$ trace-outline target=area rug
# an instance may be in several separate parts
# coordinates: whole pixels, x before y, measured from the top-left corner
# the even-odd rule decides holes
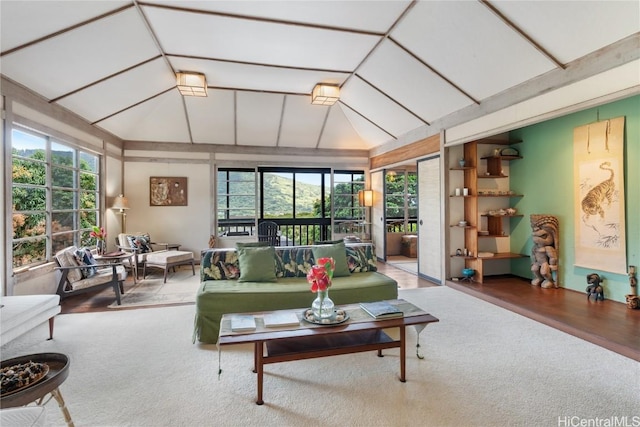
[[[115,301],[107,307],[111,309],[123,309],[135,307],[139,307],[163,305],[168,305],[191,304],[195,303],[196,292],[200,283],[200,278],[197,270],[194,276],[190,266],[183,268],[177,267],[176,272],[169,272],[166,283],[164,283],[163,271],[154,271],[143,279],[139,279],[137,284],[122,295],[120,306]]]
[[[415,356],[416,331],[412,328],[407,329],[408,344],[405,384],[399,381],[399,349],[384,350],[382,359],[372,352],[266,365],[264,380],[264,405],[256,406],[256,375],[252,372],[253,354],[250,344],[223,347],[220,356],[215,345],[192,344],[194,305],[58,315],[54,339],[48,342],[46,323],[1,348],[3,358],[42,352],[67,353],[71,361],[69,376],[59,387],[76,426],[304,426],[327,425],[352,426],[440,426],[471,427],[509,426],[632,425],[639,415],[640,363],[445,286],[398,291],[400,296],[439,318],[441,322],[430,325],[420,334],[422,360]],[[66,425],[55,400],[47,402],[47,420],[54,426]]]

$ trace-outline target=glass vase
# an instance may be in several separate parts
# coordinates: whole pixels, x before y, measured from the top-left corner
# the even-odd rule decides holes
[[[96,253],[99,255],[103,255],[106,251],[106,242],[103,240],[97,240],[96,243]]]
[[[312,302],[312,310],[315,321],[320,322],[328,322],[333,319],[335,314],[334,303],[329,297],[328,290],[322,291],[318,291],[316,299]]]

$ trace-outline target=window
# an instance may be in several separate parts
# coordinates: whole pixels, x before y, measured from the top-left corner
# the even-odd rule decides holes
[[[255,235],[255,223],[264,220],[274,221],[279,225],[282,244],[309,244],[318,240],[328,240],[331,236],[331,218],[332,206],[331,169],[325,168],[262,167],[258,169],[218,168],[217,175],[217,219],[218,235]],[[335,171],[334,176],[333,198],[335,206],[334,218],[353,221],[361,217],[362,210],[358,205],[357,191],[364,188],[364,171]],[[259,185],[256,189],[256,181]]]
[[[44,135],[14,127],[12,131],[12,204],[13,234],[12,243],[13,269],[20,268],[48,261],[59,250],[70,245],[85,246],[92,243],[89,233],[91,226],[99,224],[99,157],[71,147]]]
[[[385,175],[385,211],[387,226],[387,231],[394,232],[417,232],[417,172],[401,170],[388,170]]]
[[[252,234],[255,223],[256,203],[256,178],[254,169],[243,169],[219,168],[217,174],[217,203],[218,233],[229,235],[247,235]]]

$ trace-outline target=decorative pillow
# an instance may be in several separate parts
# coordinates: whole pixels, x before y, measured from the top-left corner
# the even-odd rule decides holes
[[[76,259],[75,254],[76,248],[73,248],[73,250],[63,250],[59,252],[55,255],[57,260],[60,267],[78,267],[79,265]],[[69,290],[71,288],[70,284],[78,281],[83,279],[82,273],[79,269],[75,268],[71,268],[67,270],[67,281],[70,283],[67,283],[65,290]]]
[[[83,248],[76,250],[75,254],[76,262],[80,265],[84,265],[88,266],[80,269],[82,272],[83,278],[89,278],[95,275],[97,272],[96,262],[91,252],[88,248]]]
[[[239,282],[276,282],[275,265],[275,249],[271,246],[266,247],[252,247],[238,248],[238,256],[240,272]]]
[[[132,249],[137,250],[138,253],[144,253],[153,252],[150,244],[150,235],[144,235],[136,236],[128,235],[127,238],[129,244]]]
[[[372,245],[350,245],[346,246],[347,260],[349,269],[352,273],[357,272],[373,272],[377,271],[377,263],[374,249]]]
[[[350,276],[351,272],[348,266],[347,261],[346,247],[344,241],[330,245],[325,245],[313,246],[312,249],[315,260],[324,257],[333,257],[335,264],[334,277]]]
[[[258,241],[256,242],[236,242],[236,248],[255,247],[263,247],[270,246],[268,241]]]
[[[276,263],[276,275],[278,278],[285,277],[305,277],[313,264],[313,254],[310,247],[280,247],[275,251]]]
[[[201,281],[210,280],[215,280],[238,279],[239,275],[238,258],[237,251],[222,249],[220,250],[210,250],[205,252],[202,256],[200,264],[201,264]]]

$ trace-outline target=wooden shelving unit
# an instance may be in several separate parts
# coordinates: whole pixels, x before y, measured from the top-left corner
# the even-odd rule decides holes
[[[471,256],[450,255],[452,259],[464,259],[464,267],[476,270],[474,281],[482,283],[485,272],[485,263],[495,260],[503,260],[524,257],[525,255],[509,252],[496,252],[490,257],[478,257],[478,252],[482,253],[480,241],[489,243],[488,239],[508,239],[510,226],[508,222],[515,218],[523,218],[523,214],[505,215],[501,214],[492,215],[479,212],[479,200],[521,198],[523,194],[516,194],[510,189],[497,192],[486,193],[478,184],[487,180],[508,180],[508,175],[504,170],[505,162],[521,159],[520,155],[500,155],[500,149],[495,149],[493,155],[479,155],[478,146],[489,144],[500,146],[508,146],[520,142],[488,139],[465,143],[463,150],[463,155],[467,164],[463,167],[451,167],[450,171],[460,171],[464,173],[464,187],[468,188],[469,196],[449,196],[455,199],[462,198],[464,205],[464,218],[467,222],[467,226],[461,227],[456,224],[451,225],[452,228],[460,228],[464,230],[464,244]],[[481,225],[486,220],[488,235],[480,235]],[[486,172],[481,173],[479,169],[482,163],[486,163]],[[502,208],[509,208],[509,204],[505,204]],[[454,217],[450,220],[454,222]]]

